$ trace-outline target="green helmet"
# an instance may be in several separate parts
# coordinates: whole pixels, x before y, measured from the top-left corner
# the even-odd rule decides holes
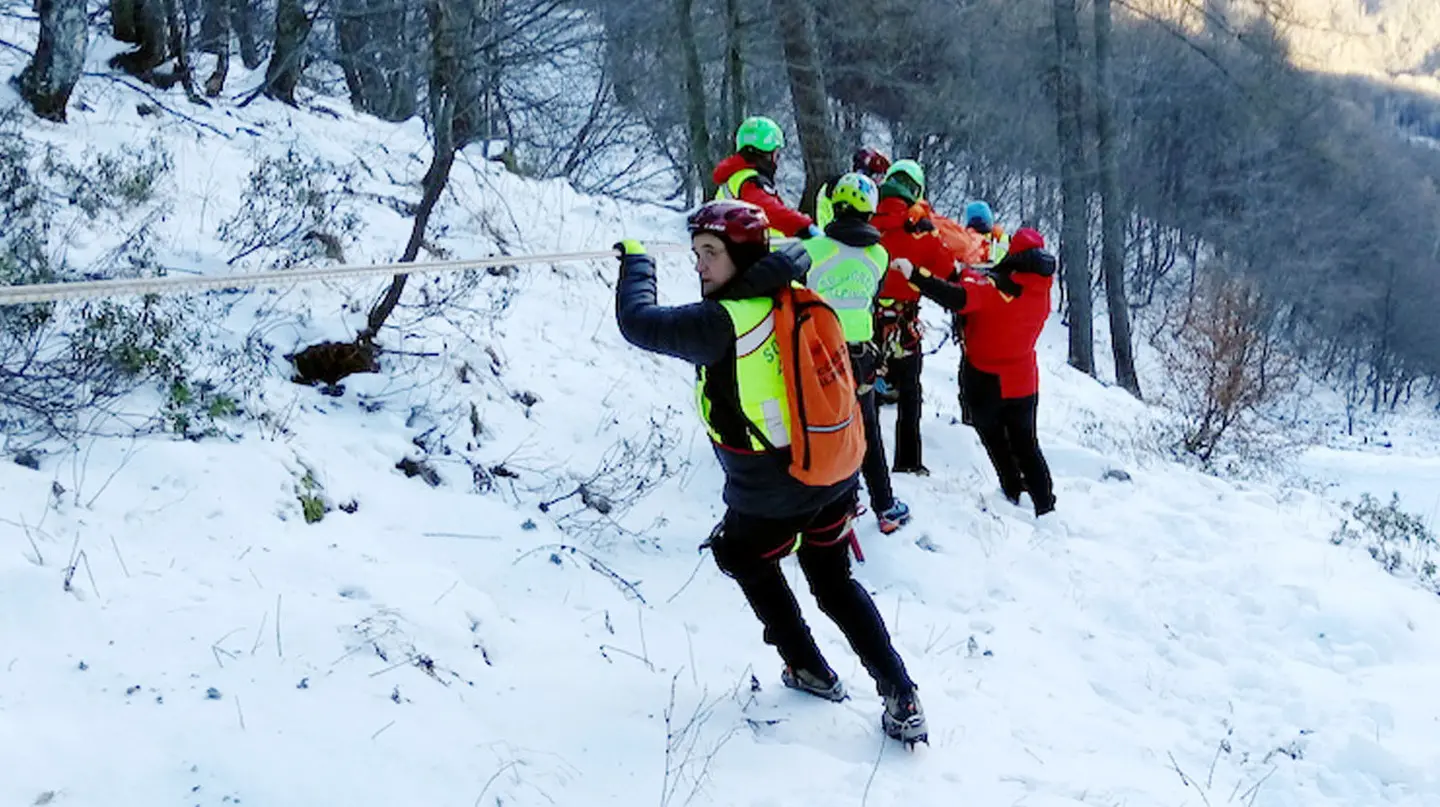
[[[892,180],[911,186],[913,197],[909,200],[913,202],[924,197],[925,187],[925,172],[918,162],[908,159],[895,162],[885,174],[885,183],[890,184]]]
[[[853,172],[840,176],[830,194],[830,200],[834,206],[846,205],[861,214],[874,214],[878,204],[879,192],[875,182],[861,173]]]
[[[738,128],[735,139],[737,151],[748,147],[763,152],[773,152],[785,146],[783,131],[775,121],[766,117],[754,116],[746,119]]]

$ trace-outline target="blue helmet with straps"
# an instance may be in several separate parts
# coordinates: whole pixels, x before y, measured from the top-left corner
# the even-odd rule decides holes
[[[965,226],[983,233],[988,233],[994,228],[994,213],[986,201],[978,200],[968,204],[964,211]]]

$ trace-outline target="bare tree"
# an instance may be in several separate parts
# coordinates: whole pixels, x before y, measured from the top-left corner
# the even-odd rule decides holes
[[[231,0],[204,0],[201,12],[200,37],[197,43],[199,52],[216,56],[215,68],[204,84],[206,97],[216,97],[222,93],[228,76],[230,60]]]
[[[415,214],[410,237],[399,262],[407,263],[415,261],[423,242],[426,226],[446,186],[456,153],[467,145],[477,134],[465,112],[474,109],[478,102],[478,85],[472,53],[477,31],[477,10],[469,4],[437,0],[425,0],[431,40],[431,62],[429,88],[433,155],[431,163],[422,182],[422,198]],[[400,300],[409,274],[395,275],[385,294],[369,312],[366,327],[358,334],[357,343],[368,349]]]
[[[1118,152],[1120,147],[1115,129],[1112,95],[1111,58],[1112,17],[1111,0],[1094,0],[1094,23],[1097,115],[1096,120],[1102,219],[1102,269],[1105,283],[1107,306],[1117,383],[1137,398],[1142,398],[1134,357],[1129,308],[1125,279],[1124,225],[1125,209],[1122,198]]]
[[[1094,375],[1092,294],[1088,255],[1089,224],[1083,120],[1083,91],[1080,68],[1082,63],[1076,0],[1053,0],[1054,27],[1058,51],[1056,104],[1061,180],[1064,206],[1061,252],[1061,267],[1067,292],[1069,321],[1069,365],[1090,375]]]
[[[302,0],[278,0],[275,21],[275,46],[268,64],[262,93],[267,97],[292,106],[297,106],[294,94],[305,65],[305,45],[316,17],[323,8],[326,0],[320,0],[314,13],[309,15],[305,11]]]
[[[801,208],[813,211],[815,195],[825,178],[837,172],[840,166],[835,145],[834,124],[830,114],[810,17],[810,7],[807,0],[773,0],[775,14],[781,34],[799,138],[806,172],[805,190],[802,195]]]
[[[710,143],[705,86],[692,16],[693,0],[675,0],[674,4],[679,44],[683,54],[685,88],[690,159],[695,185],[703,198],[708,198],[716,189],[709,170],[710,156]]]
[[[153,70],[164,62],[169,55],[168,46],[168,24],[164,0],[111,0],[111,14],[114,36],[118,41],[130,43],[137,46],[134,50],[114,56],[110,61],[111,65],[143,79],[150,80]]]
[[[41,23],[37,48],[31,60],[14,81],[18,90],[37,116],[57,122],[65,122],[69,97],[83,70],[89,30],[84,0],[35,0]]]
[[[336,0],[333,16],[342,67],[353,106],[358,110],[391,121],[405,120],[416,113],[419,76],[414,53],[418,39],[412,20],[418,7],[408,0]]]
[[[722,129],[726,132],[734,132],[745,117],[746,100],[740,4],[739,0],[725,0],[725,34],[726,52],[725,57],[726,69],[722,94],[727,102],[725,106],[727,113]]]

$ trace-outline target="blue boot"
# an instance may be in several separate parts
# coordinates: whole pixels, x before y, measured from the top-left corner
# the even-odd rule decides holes
[[[880,531],[884,534],[891,534],[907,523],[911,517],[910,508],[903,501],[895,500],[891,508],[886,511],[877,513]]]

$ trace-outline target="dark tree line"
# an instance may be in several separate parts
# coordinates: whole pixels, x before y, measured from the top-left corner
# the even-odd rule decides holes
[[[1398,90],[1311,75],[1291,66],[1282,34],[1284,4],[1260,4],[1264,14],[1230,14],[1227,0],[1178,0],[1169,4],[1100,0],[806,0],[455,0],[442,13],[472,21],[455,46],[437,47],[436,8],[427,0],[110,0],[105,25],[134,49],[115,58],[114,65],[158,86],[183,85],[196,103],[205,103],[191,79],[191,63],[215,58],[202,95],[224,95],[231,47],[259,77],[239,95],[304,104],[305,90],[349,94],[354,109],[390,121],[421,115],[431,128],[438,159],[421,192],[427,199],[446,150],[502,142],[511,168],[540,176],[566,176],[586,190],[691,204],[713,192],[709,170],[730,151],[735,126],[749,113],[775,116],[792,134],[778,177],[807,210],[819,181],[840,167],[853,147],[874,141],[926,165],[932,202],[952,215],[969,198],[987,198],[1010,230],[1028,223],[1057,234],[1072,365],[1093,374],[1092,302],[1103,293],[1118,383],[1136,394],[1130,315],[1154,324],[1158,301],[1194,299],[1205,271],[1239,272],[1259,284],[1288,345],[1374,408],[1393,404],[1440,379],[1440,322],[1430,314],[1440,302],[1440,152],[1411,140],[1437,128],[1440,103]],[[86,48],[85,4],[76,0],[36,0],[42,27],[34,60],[15,81],[38,114],[61,121]]]
[[[1440,324],[1424,314],[1440,301],[1440,210],[1435,207],[1440,152],[1409,141],[1440,115],[1440,103],[1304,73],[1291,65],[1281,33],[1283,3],[1264,6],[1271,16],[1229,14],[1226,0],[1179,0],[1168,17],[1152,13],[1157,5],[1104,0],[832,0],[818,13],[814,0],[683,0],[671,14],[653,14],[643,0],[616,0],[595,5],[606,26],[618,98],[645,118],[659,152],[673,164],[679,199],[694,201],[743,114],[768,114],[784,122],[801,142],[782,160],[782,184],[809,189],[817,177],[808,141],[820,141],[838,161],[854,146],[875,140],[926,165],[934,203],[951,214],[970,198],[986,198],[1011,229],[1028,222],[1058,234],[1073,366],[1094,373],[1091,300],[1103,292],[1118,383],[1138,395],[1129,314],[1152,307],[1162,290],[1193,300],[1203,271],[1238,272],[1258,282],[1290,347],[1334,375],[1349,361],[1372,407],[1388,405],[1440,373]],[[792,84],[794,74],[820,74],[825,85],[828,134],[811,138],[814,103]],[[814,24],[815,62],[790,45],[801,22]],[[1413,239],[1388,237],[1398,226]]]

